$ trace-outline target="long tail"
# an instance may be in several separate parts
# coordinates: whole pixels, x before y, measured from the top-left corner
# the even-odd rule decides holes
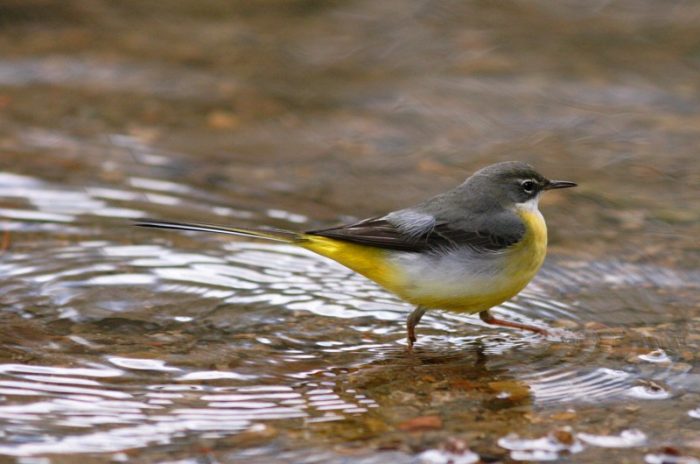
[[[255,230],[214,225],[206,224],[186,223],[145,219],[143,220],[136,220],[133,224],[140,227],[194,231],[217,233],[254,238],[270,240],[286,243],[297,243],[304,240],[304,234],[282,229],[277,229]]]

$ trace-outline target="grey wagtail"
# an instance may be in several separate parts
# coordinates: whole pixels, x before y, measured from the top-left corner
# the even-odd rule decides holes
[[[523,162],[502,162],[479,170],[457,187],[417,205],[346,225],[303,232],[274,229],[256,230],[212,225],[149,220],[137,221],[136,225],[146,227],[212,232],[272,240],[296,245],[332,259],[372,280],[417,308],[407,318],[407,335],[409,351],[416,340],[415,328],[427,309],[441,309],[470,314],[479,313],[481,320],[489,324],[527,330],[547,336],[547,331],[539,327],[498,319],[490,313],[489,309],[515,296],[531,281],[544,261],[547,244],[547,231],[544,219],[538,208],[538,202],[543,191],[577,186],[574,182],[549,180]]]

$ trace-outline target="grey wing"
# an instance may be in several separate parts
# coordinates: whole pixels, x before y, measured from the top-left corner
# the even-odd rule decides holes
[[[501,215],[497,214],[492,216],[486,221],[480,221],[464,219],[459,221],[445,221],[430,215],[411,210],[403,210],[381,217],[370,218],[356,223],[326,229],[312,230],[307,233],[375,247],[415,252],[452,247],[469,247],[479,251],[497,252],[505,250],[521,240],[525,232],[524,223],[514,214]]]
[[[420,237],[403,232],[394,224],[388,220],[386,216],[366,219],[356,223],[324,229],[307,231],[307,234],[322,236],[354,243],[390,249],[410,251],[418,251],[424,248],[424,244]]]

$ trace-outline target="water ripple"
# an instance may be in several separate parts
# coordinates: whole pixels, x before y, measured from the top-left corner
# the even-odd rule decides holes
[[[124,224],[97,237],[90,233],[85,218],[154,215],[146,208],[179,206],[244,219],[246,212],[202,201],[196,189],[140,175],[127,176],[129,185],[73,189],[7,173],[0,192],[12,201],[0,214],[11,230],[38,232],[43,221],[64,222],[76,236],[70,240],[55,240],[39,251],[29,246],[7,249],[0,264],[9,314],[37,325],[38,351],[15,342],[8,343],[27,362],[0,363],[0,420],[6,433],[0,453],[16,456],[85,452],[109,452],[176,442],[190,436],[218,437],[248,433],[273,423],[281,430],[294,430],[302,420],[306,427],[366,421],[369,430],[395,427],[395,419],[386,412],[411,407],[427,396],[433,409],[445,400],[451,411],[511,404],[553,408],[632,402],[658,403],[698,389],[690,361],[698,347],[700,326],[687,307],[674,305],[673,294],[697,288],[699,273],[614,261],[585,262],[556,258],[547,263],[537,279],[518,297],[493,309],[502,318],[545,327],[553,334],[550,338],[487,325],[474,316],[438,311],[428,312],[418,328],[419,340],[413,355],[405,352],[404,322],[411,308],[377,286],[337,264],[292,246],[217,239],[206,236],[133,230]],[[594,447],[645,447],[643,435],[632,428],[619,434],[576,433],[568,445],[547,432],[532,440],[509,435],[500,442],[513,459],[557,459],[564,453],[577,453],[586,445]],[[307,218],[277,209],[263,211],[262,216],[296,226]],[[684,408],[684,418],[695,418],[695,403]],[[422,383],[444,385],[428,392],[417,390]],[[83,364],[68,363],[77,351]],[[437,461],[446,453],[423,455]],[[121,239],[128,232],[134,240]]]

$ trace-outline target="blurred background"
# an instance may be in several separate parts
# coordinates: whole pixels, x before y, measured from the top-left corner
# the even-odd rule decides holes
[[[0,383],[1,454],[71,460],[72,453],[88,453],[96,459],[233,459],[332,462],[348,456],[371,463],[460,456],[468,463],[467,445],[485,462],[573,453],[580,462],[627,458],[655,463],[675,454],[696,463],[699,394],[695,356],[700,338],[700,3],[689,1],[464,1],[172,0],[165,2],[90,0],[0,0],[0,268],[3,272]],[[395,210],[450,188],[485,164],[514,159],[526,161],[551,178],[577,181],[579,188],[545,195],[541,206],[550,228],[550,260],[528,293],[500,311],[584,333],[583,339],[550,344],[526,335],[485,329],[471,318],[439,314],[425,318],[425,352],[408,360],[403,352],[403,321],[410,308],[365,281],[321,259],[281,247],[224,240],[217,237],[133,230],[127,220],[140,217],[308,229]],[[586,442],[584,436],[623,436],[622,451]],[[513,431],[534,438],[555,435],[548,445],[504,439]],[[584,401],[594,397],[610,401],[604,414]],[[312,396],[335,395],[346,403],[326,403]],[[644,427],[652,419],[663,426]]]

